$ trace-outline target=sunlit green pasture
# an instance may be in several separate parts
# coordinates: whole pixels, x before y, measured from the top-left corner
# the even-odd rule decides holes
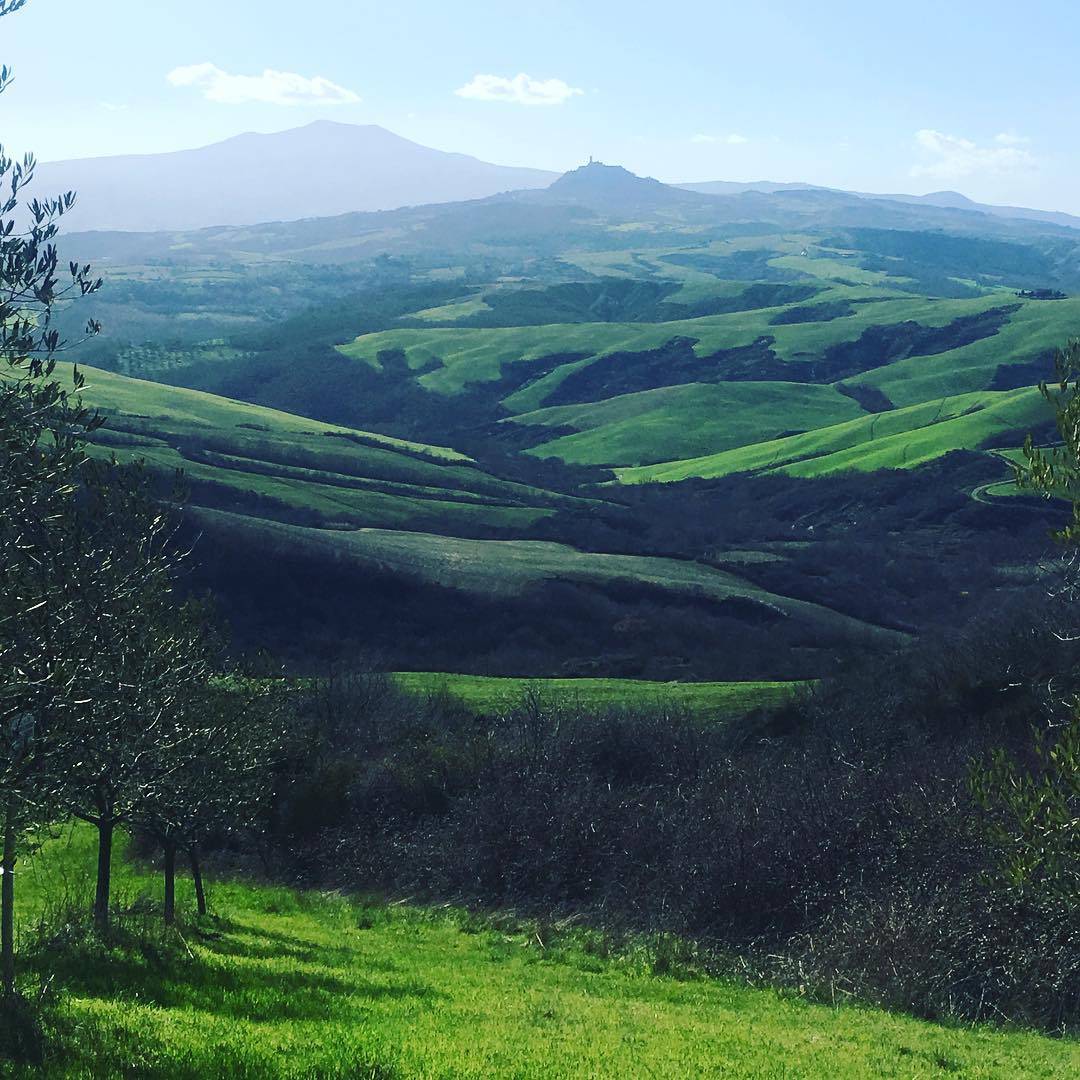
[[[319,434],[351,431],[340,425],[332,425],[289,413],[200,391],[154,383],[92,368],[81,367],[88,382],[82,395],[87,405],[103,412],[192,423],[203,427],[225,429],[253,425],[272,433],[292,433],[301,432]],[[431,446],[368,432],[356,432],[369,441],[394,449],[420,452],[452,462],[469,462],[470,458],[452,449]],[[58,377],[63,381],[70,377],[70,364],[58,364]]]
[[[789,475],[818,476],[851,470],[866,471],[888,468],[910,468],[937,459],[954,449],[977,449],[989,438],[1016,431],[1019,436],[1047,419],[1047,408],[1036,387],[1012,391],[965,394],[860,418],[810,432],[694,459],[616,471],[623,483],[671,482],[692,477],[715,477],[745,472],[781,472]]]
[[[557,457],[572,463],[629,466],[689,458],[773,439],[785,433],[826,427],[865,415],[858,404],[832,386],[778,382],[731,382],[716,384],[687,384],[623,395],[593,403],[553,407],[515,417],[509,423],[575,428],[579,433],[559,436],[528,451],[536,457]]]
[[[596,322],[496,328],[444,327],[388,330],[362,336],[339,349],[344,355],[379,368],[381,352],[400,350],[412,370],[427,369],[417,380],[432,393],[451,394],[463,393],[469,383],[499,380],[504,365],[570,355],[596,359],[615,352],[640,352],[659,348],[677,336],[695,339],[695,352],[703,357],[722,349],[748,346],[764,335],[775,337],[774,349],[780,358],[795,363],[820,354],[828,345],[857,339],[868,327],[910,321],[932,327],[943,327],[956,319],[1019,301],[1006,291],[963,300],[871,294],[849,316],[827,322],[772,325],[771,319],[784,307],[767,308],[658,323]],[[544,406],[535,384],[506,398],[506,406],[518,414]],[[567,373],[565,362],[545,378],[543,388],[549,394]],[[992,375],[997,364],[1009,362],[1004,342],[990,367],[984,359],[983,370]]]
[[[657,706],[716,716],[738,715],[752,709],[780,704],[791,697],[804,684],[795,682],[721,682],[699,683],[663,682],[610,678],[559,678],[533,679],[479,676],[436,672],[397,672],[391,676],[397,685],[408,692],[424,695],[446,695],[479,712],[499,712],[520,704],[528,693],[535,692],[545,701],[588,708],[628,708]]]
[[[938,399],[944,396],[973,392],[987,388],[999,366],[1036,362],[1040,374],[1030,382],[1053,377],[1053,365],[1046,355],[1080,333],[1080,297],[1051,302],[1025,301],[996,334],[946,352],[930,356],[914,356],[856,376],[849,381],[879,387],[897,407]]]
[[[254,884],[210,882],[211,916],[145,948],[55,942],[25,973],[32,982],[47,979],[58,1000],[46,1065],[20,1069],[0,1064],[2,1076],[89,1080],[132,1078],[451,1080],[630,1077],[863,1080],[868,1077],[919,1078],[946,1075],[974,1080],[1048,1080],[1075,1075],[1080,1068],[1080,1046],[1071,1041],[987,1028],[945,1027],[850,1004],[833,1007],[808,1003],[794,993],[752,988],[704,976],[690,951],[666,939],[612,940],[585,929],[500,916],[472,916],[459,909],[354,901],[342,896]],[[89,890],[93,851],[90,834],[83,828],[67,831],[21,868],[19,921],[23,944],[40,914],[58,897],[77,899]],[[117,895],[122,907],[146,912],[135,920],[148,933],[161,892],[156,876],[117,858]],[[190,908],[190,890],[182,880],[178,892],[182,911]]]
[[[523,529],[554,512],[554,506],[587,502],[490,476],[458,452],[326,424],[302,417],[202,393],[170,387],[87,369],[86,404],[102,411],[107,425],[94,436],[93,454],[140,462],[166,476],[181,470],[192,483],[225,496],[232,492],[243,507],[262,499],[261,507],[316,516],[327,525],[397,527],[437,522],[444,527]]]

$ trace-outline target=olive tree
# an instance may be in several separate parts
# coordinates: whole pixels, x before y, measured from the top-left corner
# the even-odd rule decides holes
[[[177,854],[186,852],[194,881],[198,914],[207,912],[200,857],[201,847],[208,839],[252,826],[270,792],[272,771],[282,746],[283,689],[279,680],[255,680],[234,673],[194,686],[181,719],[188,736],[177,753],[170,752],[172,768],[167,770],[134,817],[141,830],[156,841],[163,855],[165,924],[170,926],[175,920],[175,879]]]
[[[98,422],[82,406],[78,393],[83,383],[77,369],[68,388],[55,379],[55,358],[64,345],[52,324],[55,311],[67,300],[95,292],[102,283],[85,267],[73,263],[62,269],[55,241],[62,215],[75,203],[73,194],[28,201],[20,216],[24,188],[34,179],[34,157],[13,160],[0,146],[0,812],[3,833],[0,851],[0,963],[4,996],[14,994],[14,876],[19,847],[30,827],[56,813],[66,764],[62,732],[72,700],[66,694],[74,661],[66,647],[76,616],[68,584],[75,572],[68,542],[79,473],[85,462],[81,440]],[[25,5],[25,0],[0,0],[0,19]],[[0,66],[0,94],[11,84],[12,71]]]
[[[1080,905],[1080,699],[1067,707],[1064,718],[1047,729],[1035,731],[1031,751],[1023,762],[1001,749],[972,769],[972,788],[977,801],[988,813],[988,833],[994,847],[1001,876],[1007,887],[1040,902]],[[1080,544],[1080,340],[1073,340],[1055,354],[1055,382],[1039,387],[1053,411],[1058,437],[1056,446],[1039,447],[1029,435],[1024,446],[1024,463],[1016,468],[1017,484],[1023,489],[1069,503],[1072,519],[1052,535],[1067,547]]]

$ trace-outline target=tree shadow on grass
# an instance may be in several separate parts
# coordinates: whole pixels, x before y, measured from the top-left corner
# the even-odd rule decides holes
[[[268,961],[288,959],[325,968],[338,968],[354,970],[359,966],[368,971],[391,972],[397,970],[397,966],[384,960],[359,957],[355,948],[314,943],[292,935],[253,927],[249,924],[226,918],[216,918],[210,931],[202,927],[194,932],[192,939],[218,955],[247,959]]]
[[[155,942],[145,949],[131,944],[109,948],[91,939],[39,951],[31,961],[42,980],[53,980],[54,985],[82,997],[129,1000],[158,1007],[192,1009],[227,1018],[252,1022],[340,1020],[350,1006],[360,1011],[381,1000],[428,1000],[443,996],[412,977],[375,982],[362,976],[373,969],[351,954],[358,975],[349,978],[307,968],[308,964],[326,967],[325,951],[293,937],[233,923],[231,931],[202,943],[209,956],[191,955],[183,947],[163,951]],[[343,949],[332,949],[340,967],[345,967]],[[256,939],[254,943],[243,942],[241,938]]]

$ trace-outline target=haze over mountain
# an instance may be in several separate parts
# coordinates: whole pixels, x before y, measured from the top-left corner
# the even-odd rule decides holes
[[[205,147],[163,154],[104,157],[42,163],[38,168],[37,190],[76,190],[80,201],[67,220],[67,231],[105,230],[130,232],[185,231],[217,226],[237,227],[484,199],[501,193],[551,188],[555,202],[615,206],[624,212],[691,207],[692,195],[774,197],[829,201],[829,195],[879,200],[938,210],[962,211],[1080,229],[1080,219],[1064,213],[977,203],[954,191],[923,195],[855,193],[808,183],[714,181],[668,185],[652,179],[644,183],[622,168],[594,163],[588,171],[560,174],[539,169],[499,166],[465,155],[427,148],[378,126],[320,121],[274,134],[246,133]]]
[[[868,199],[884,200],[938,208],[971,211],[1008,219],[1018,219],[1080,229],[1080,217],[1063,212],[980,203],[957,191],[938,191],[919,196],[901,193],[879,193],[850,191],[807,183],[762,181],[742,182],[719,180],[706,182],[678,184],[681,189],[703,194],[730,196],[751,192],[767,194],[793,190],[806,190],[825,191]]]
[[[216,225],[243,225],[481,198],[507,190],[546,187],[559,175],[541,170],[494,165],[466,155],[444,152],[419,145],[378,126],[319,121],[306,126],[272,134],[247,133],[205,147],[163,154],[105,157],[42,163],[37,174],[38,190],[77,190],[80,202],[69,218],[67,229],[142,231],[194,229]]]

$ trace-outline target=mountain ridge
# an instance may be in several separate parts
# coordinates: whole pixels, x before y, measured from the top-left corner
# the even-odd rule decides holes
[[[754,181],[746,182],[720,180],[713,181],[682,183],[673,185],[683,190],[717,196],[734,196],[747,193],[776,194],[787,191],[815,191],[854,196],[863,199],[884,201],[980,213],[1005,219],[1029,221],[1080,230],[1080,217],[1066,212],[1015,206],[982,203],[954,190],[945,190],[919,195],[900,193],[880,193],[857,191],[799,182]]]
[[[111,156],[40,163],[36,183],[47,189],[77,191],[80,200],[68,219],[69,230],[151,232],[255,224],[483,198],[505,191],[548,186],[559,174],[538,170],[492,164],[464,154],[441,151],[416,143],[377,125],[354,125],[325,120],[271,134],[246,132],[206,146],[157,154]]]
[[[600,198],[624,211],[689,206],[688,195],[716,197],[844,197],[941,210],[976,213],[1006,221],[1080,229],[1080,217],[1057,211],[979,203],[960,193],[948,191],[920,195],[858,192],[801,182],[717,181],[669,184],[595,161],[564,174],[546,170],[493,164],[466,154],[430,148],[375,124],[356,125],[325,119],[275,133],[244,132],[205,146],[165,152],[61,160],[39,163],[36,183],[47,190],[76,190],[80,199],[67,220],[67,231],[164,232],[256,225],[465,202],[510,193],[541,193],[568,203]]]

